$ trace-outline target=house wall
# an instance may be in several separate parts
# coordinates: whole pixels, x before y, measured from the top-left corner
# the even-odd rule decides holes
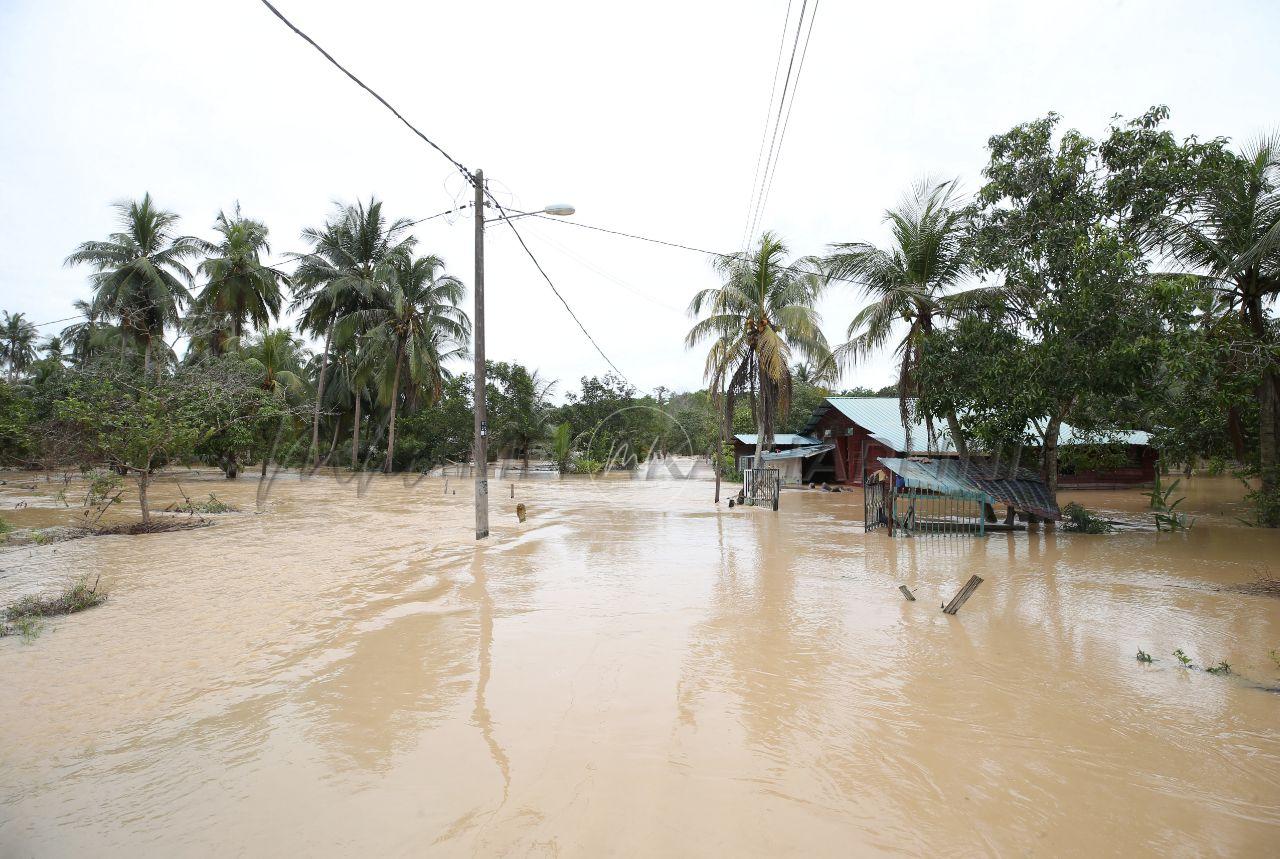
[[[817,437],[818,441],[834,443],[836,448],[829,456],[834,458],[835,478],[837,482],[861,486],[864,468],[864,456],[875,467],[875,460],[883,456],[897,456],[895,452],[871,438],[867,429],[853,422],[837,409],[831,408],[818,422],[810,434]],[[830,437],[826,436],[827,429],[831,431]]]
[[[1058,483],[1059,487],[1074,487],[1079,488],[1135,485],[1154,482],[1158,460],[1158,454],[1154,449],[1146,445],[1128,445],[1127,449],[1129,461],[1128,465],[1117,469],[1080,471],[1070,474],[1059,474]]]

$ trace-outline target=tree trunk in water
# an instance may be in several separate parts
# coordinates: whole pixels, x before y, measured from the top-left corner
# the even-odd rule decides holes
[[[321,404],[323,399],[328,360],[333,330],[332,319],[327,327],[325,345],[322,354],[322,358],[317,385],[317,392],[313,418],[312,450],[314,459],[314,465],[318,468],[319,458],[319,424]]]
[[[1056,500],[1058,473],[1058,444],[1062,420],[1060,415],[1052,415],[1049,420],[1045,432],[1041,475],[1048,487],[1051,498]]]
[[[397,419],[398,393],[403,355],[402,347],[398,346],[390,405],[387,451],[384,466],[384,473],[390,473],[392,469],[392,463],[394,451],[396,417]]]
[[[952,410],[947,413],[946,417],[953,444],[959,456],[963,459],[968,458],[967,444],[960,427],[955,411]]]
[[[150,475],[149,472],[150,460],[146,464],[141,470],[139,478],[139,500],[141,512],[142,522],[145,525],[149,524],[150,518],[147,493]]]
[[[357,393],[355,399],[355,406],[353,426],[351,468],[353,471],[358,469],[359,465],[359,454],[361,423],[361,395]]]
[[[1263,503],[1260,507],[1259,523],[1268,527],[1277,527],[1280,523],[1273,511],[1275,505],[1269,503],[1278,491],[1277,484],[1280,480],[1280,463],[1277,458],[1277,412],[1277,398],[1275,372],[1273,366],[1264,368],[1259,394],[1259,445],[1260,487],[1263,497]]]
[[[324,459],[324,463],[327,467],[332,458],[336,449],[340,430],[340,416],[335,421],[334,431],[332,436],[330,448]]]

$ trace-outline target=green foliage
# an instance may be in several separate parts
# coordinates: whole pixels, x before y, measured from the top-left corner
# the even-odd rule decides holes
[[[550,436],[550,442],[552,454],[557,466],[562,472],[567,469],[572,452],[573,437],[572,432],[572,426],[567,422],[562,422],[554,427]]]
[[[1153,662],[1153,659],[1150,654],[1139,648],[1136,657],[1140,663],[1149,664]]]
[[[72,582],[60,592],[54,595],[32,596],[20,599],[12,603],[5,609],[4,618],[11,621],[24,616],[50,617],[78,612],[98,605],[106,600],[106,594],[97,592],[96,586],[90,586],[86,577]]]
[[[1192,667],[1192,662],[1191,658],[1187,656],[1183,650],[1180,648],[1174,651],[1172,655],[1178,660],[1181,666],[1186,667]]]
[[[1065,519],[1062,529],[1069,532],[1096,534],[1108,533],[1114,530],[1110,522],[1095,516],[1084,507],[1076,502],[1071,502],[1062,509]]]
[[[1220,675],[1228,675],[1232,673],[1230,665],[1224,661],[1220,661],[1216,666],[1206,667],[1206,671],[1211,674]]]
[[[1149,503],[1158,531],[1188,531],[1193,525],[1195,520],[1185,514],[1176,511],[1177,506],[1181,504],[1185,497],[1170,501],[1172,495],[1180,484],[1180,479],[1176,479],[1167,487],[1163,486],[1160,474],[1156,473],[1153,488],[1145,494],[1149,499]]]
[[[472,377],[468,374],[445,380],[442,386],[441,395],[431,407],[410,412],[401,420],[395,461],[396,467],[416,471],[425,471],[448,462],[464,462],[469,458],[474,438],[474,415],[472,407]]]
[[[36,441],[32,433],[36,412],[35,403],[15,386],[0,379],[0,465],[18,465],[28,462],[35,452]]]
[[[599,473],[603,470],[605,463],[601,461],[584,456],[575,456],[569,464],[569,473],[591,475]]]

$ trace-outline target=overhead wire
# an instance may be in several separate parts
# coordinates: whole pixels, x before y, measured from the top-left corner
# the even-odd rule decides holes
[[[484,192],[498,209],[503,219],[552,291],[561,302],[571,317],[607,364],[629,385],[635,386],[625,374],[606,354],[595,339],[586,328],[545,270],[507,214],[506,210],[493,194],[484,188]]]
[[[785,138],[804,64],[820,0],[814,0],[814,8],[811,14],[799,63],[796,70],[795,82],[792,87],[790,100],[788,104],[778,144],[778,150],[773,162],[773,167],[767,177],[767,181],[764,187],[761,208],[762,215],[767,205]]]
[[[752,187],[746,214],[744,220],[742,238],[739,245],[746,247],[752,215],[760,185],[760,172],[766,141],[769,135],[770,122],[782,56],[784,51],[792,3],[788,0],[782,29],[779,38],[778,50],[768,103],[766,107],[764,125],[762,131],[752,183]]]
[[[304,32],[295,25],[286,17],[268,0],[259,0],[292,31],[308,43],[344,74],[378,101],[415,134],[455,166],[462,173],[470,177],[470,172],[463,164],[453,157],[400,114],[388,101],[339,63],[336,59]]]
[[[803,0],[796,27],[796,33],[789,59],[781,97],[778,103],[778,111],[773,126],[773,134],[771,138],[768,155],[765,162],[765,175],[769,174],[770,164],[773,160],[777,140],[782,121],[782,113],[786,102],[796,55],[808,0]],[[751,225],[748,231],[749,237],[754,235],[762,210],[760,204],[761,194],[752,217]]]
[[[415,134],[449,161],[474,185],[475,180],[470,170],[422,132],[402,115],[384,98],[343,66],[308,35],[296,26],[268,0],[259,0],[292,31],[311,45],[332,64],[384,106]],[[604,352],[574,312],[513,224],[507,219],[508,225],[539,272],[601,357],[625,380],[630,384],[625,375]],[[505,209],[490,190],[483,187],[483,192],[505,216]],[[438,217],[461,208],[456,207],[433,217]]]

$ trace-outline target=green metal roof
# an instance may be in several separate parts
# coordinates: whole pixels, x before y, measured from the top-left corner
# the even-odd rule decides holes
[[[936,443],[930,447],[926,425],[921,421],[911,422],[911,449],[907,450],[906,437],[902,422],[899,399],[895,397],[828,397],[823,405],[817,408],[801,432],[812,435],[818,422],[830,408],[834,408],[851,421],[867,430],[872,438],[891,450],[911,454],[957,454],[944,420],[935,420]],[[1150,434],[1140,431],[1128,431],[1100,434],[1095,438],[1064,423],[1060,432],[1059,445],[1070,445],[1099,441],[1141,445],[1150,444]],[[913,397],[907,401],[913,411],[915,404]],[[1035,428],[1029,426],[1028,430],[1036,436]]]
[[[818,439],[801,434],[785,433],[774,433],[772,444],[780,446],[787,445],[810,445],[818,443]],[[745,445],[755,445],[757,440],[757,434],[736,433],[734,438]]]

